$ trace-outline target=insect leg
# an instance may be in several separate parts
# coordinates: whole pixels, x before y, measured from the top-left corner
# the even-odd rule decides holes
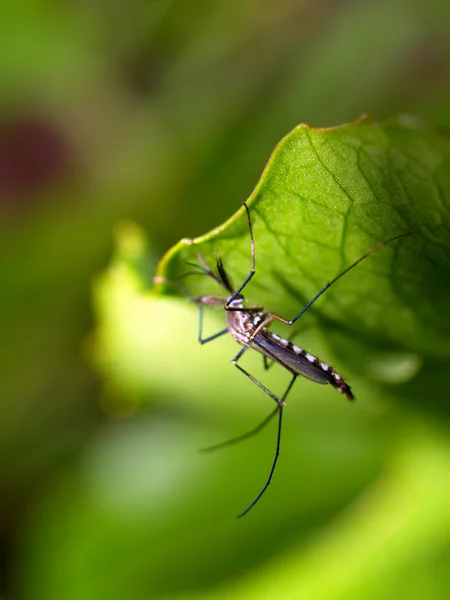
[[[270,470],[269,475],[263,487],[257,496],[245,510],[237,516],[242,517],[258,502],[269,486],[273,476],[279,456],[281,440],[281,430],[283,409],[285,405],[285,400],[295,381],[298,375],[274,355],[268,358],[272,358],[292,374],[292,378],[281,399],[274,394],[259,381],[237,364],[237,362],[242,355],[249,347],[244,346],[232,362],[237,368],[266,393],[278,404],[273,414],[278,413],[278,423],[276,445],[275,453]],[[254,340],[255,345],[258,345],[256,340]],[[264,426],[267,423],[263,422]]]
[[[199,308],[199,316],[198,335],[198,339],[199,343],[203,345],[204,344],[209,342],[223,335],[228,332],[228,328],[226,328],[222,330],[217,333],[210,336],[206,338],[202,338],[203,320],[203,308],[201,305]]]
[[[257,426],[253,429],[235,438],[201,449],[200,452],[206,452],[218,450],[228,446],[236,444],[257,434],[269,423],[278,411],[278,404],[276,409]],[[266,355],[263,355],[264,366],[267,371],[276,361],[274,359],[270,364]],[[235,358],[233,362],[237,361],[248,348],[247,346],[244,346]],[[283,364],[278,362],[282,366],[286,366]]]
[[[282,421],[284,401],[296,379],[296,375],[294,375],[285,392],[282,398],[281,403],[277,409],[278,415],[278,421],[276,445],[275,453],[270,470],[269,475],[262,489],[256,497],[243,512],[238,515],[238,518],[245,516],[255,505],[263,495],[269,486],[271,482],[276,466],[280,452]]]
[[[251,430],[241,435],[226,441],[204,448],[199,451],[204,452],[209,452],[221,449],[238,443],[255,435],[261,431],[272,419],[279,410],[278,405],[258,426]]]
[[[260,382],[249,373],[241,367],[237,363],[245,351],[249,349],[249,346],[243,346],[231,363],[235,366],[269,396],[276,402],[279,407],[281,407],[285,405],[284,401],[293,383],[298,375],[291,367],[286,364],[279,358],[277,356],[266,349],[264,351],[256,339],[251,342],[255,346],[263,353],[263,356],[266,356],[281,366],[293,376],[293,379],[286,390],[281,399],[280,399]]]
[[[339,279],[348,272],[369,256],[391,242],[401,237],[411,235],[411,232],[403,232],[383,242],[365,254],[340,273],[330,281],[324,285],[322,289],[312,298],[300,312],[291,319],[286,319],[280,316],[270,312],[268,313],[271,317],[280,321],[286,324],[291,325],[297,321],[311,306],[325,291]]]
[[[249,282],[255,274],[255,244],[253,234],[250,212],[248,206],[244,201],[243,205],[246,211],[248,220],[249,231],[250,235],[251,251],[251,268],[250,272],[244,281],[234,293],[228,300],[225,305],[225,309],[227,309],[235,298],[239,295],[244,288]]]
[[[237,364],[236,365],[236,359],[231,363],[235,366],[254,383],[274,400],[280,408],[284,405],[283,401],[279,399],[276,395],[267,388],[260,382],[249,373]],[[292,376],[295,378],[296,374]]]
[[[202,452],[206,452],[218,450],[228,446],[236,444],[257,434],[268,424],[278,411],[278,405],[277,408],[256,427],[253,429],[239,436],[200,450]],[[273,364],[277,363],[286,368],[285,364],[273,359],[270,363],[268,358],[265,354],[263,355],[264,367],[267,371]],[[249,347],[244,346],[241,350],[233,362],[238,360]]]

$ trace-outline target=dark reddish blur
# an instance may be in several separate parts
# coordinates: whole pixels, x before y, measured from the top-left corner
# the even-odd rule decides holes
[[[12,209],[32,203],[43,189],[60,179],[67,171],[72,160],[68,141],[55,124],[32,118],[21,119],[0,128],[0,204],[2,208]]]

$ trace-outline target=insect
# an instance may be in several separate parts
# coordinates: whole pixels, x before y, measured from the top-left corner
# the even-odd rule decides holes
[[[289,341],[269,330],[272,321],[276,320],[291,326],[301,317],[328,288],[362,261],[385,245],[401,237],[410,235],[410,232],[403,232],[383,242],[365,254],[327,283],[323,287],[291,320],[264,309],[261,305],[247,306],[242,293],[255,274],[255,244],[249,207],[243,203],[247,216],[251,250],[251,269],[243,283],[235,290],[219,256],[216,262],[217,273],[211,269],[201,254],[197,254],[200,264],[187,263],[197,270],[184,275],[189,275],[194,273],[206,275],[218,283],[228,293],[227,297],[211,295],[199,296],[187,296],[199,306],[198,341],[203,345],[229,333],[242,347],[232,361],[234,366],[254,383],[275,402],[276,408],[256,428],[238,437],[205,449],[206,451],[213,450],[239,442],[257,433],[278,414],[278,420],[275,453],[266,482],[256,497],[238,517],[243,517],[255,506],[270,485],[277,463],[280,451],[283,411],[286,404],[286,399],[298,376],[302,376],[320,384],[329,384],[351,401],[354,397],[350,387],[333,367]],[[279,397],[266,387],[239,364],[240,359],[250,348],[264,355],[264,368],[269,369],[269,359],[290,373],[291,379],[284,393]],[[227,327],[211,336],[203,338],[203,306],[224,307],[227,318]]]

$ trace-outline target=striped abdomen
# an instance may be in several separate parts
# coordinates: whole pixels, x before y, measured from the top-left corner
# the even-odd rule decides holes
[[[250,345],[267,356],[273,359],[288,366],[297,373],[315,382],[322,384],[330,384],[336,389],[350,400],[354,399],[350,387],[336,371],[329,365],[321,361],[315,356],[309,353],[276,334],[266,330],[261,330],[252,341]]]

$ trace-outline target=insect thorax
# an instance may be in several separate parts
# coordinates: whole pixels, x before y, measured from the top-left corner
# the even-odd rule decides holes
[[[229,332],[238,343],[246,345],[250,342],[251,337],[267,317],[267,313],[260,311],[262,312],[246,311],[242,300],[235,299],[230,305],[234,308],[242,308],[242,310],[229,310],[227,313],[227,323]]]

